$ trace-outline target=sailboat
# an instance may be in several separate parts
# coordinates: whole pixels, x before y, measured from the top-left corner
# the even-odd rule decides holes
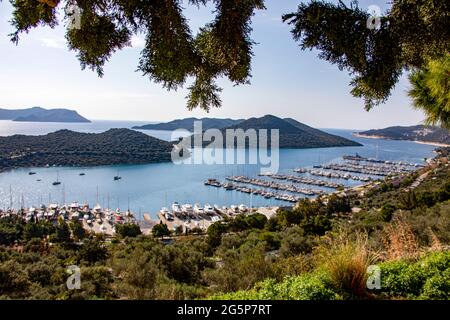
[[[54,182],[53,183],[54,186],[61,185],[61,182],[59,180],[59,171],[57,171],[57,180]]]
[[[122,179],[121,175],[120,177],[119,175],[119,171],[117,171],[117,175],[114,177],[114,181],[118,181]]]

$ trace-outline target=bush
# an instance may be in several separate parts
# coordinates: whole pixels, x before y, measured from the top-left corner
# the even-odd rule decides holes
[[[340,296],[335,292],[333,290],[327,277],[324,274],[315,273],[311,274],[306,274],[301,276],[285,278],[282,282],[278,283],[273,279],[268,279],[256,285],[254,289],[246,291],[240,291],[230,294],[225,294],[212,297],[212,299],[227,300],[333,300],[340,299]]]
[[[392,220],[393,214],[394,213],[396,209],[395,206],[394,206],[390,204],[385,204],[381,209],[380,215],[383,222],[389,222]]]
[[[138,236],[142,234],[141,230],[139,226],[139,225],[131,223],[126,223],[124,224],[117,224],[115,227],[115,231],[123,238],[129,237],[133,238]]]
[[[420,297],[421,299],[432,300],[450,300],[450,269],[448,269],[442,274],[438,274],[428,279],[427,280],[424,285],[422,294]]]
[[[404,260],[403,261],[385,262],[380,265],[381,271],[381,279],[382,287],[381,292],[386,295],[399,297],[416,298],[420,297],[422,298],[439,299],[445,295],[445,288],[449,288],[450,252],[436,252],[428,255],[416,262],[412,264]],[[449,290],[446,291],[447,299]]]

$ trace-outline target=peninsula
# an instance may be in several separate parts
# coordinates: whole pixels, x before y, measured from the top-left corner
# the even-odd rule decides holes
[[[42,136],[33,136],[17,135],[6,137],[0,137],[0,171],[17,167],[71,166],[92,166],[122,164],[141,164],[161,162],[169,162],[171,158],[170,153],[173,147],[170,143],[133,130],[125,129],[112,129],[99,134],[74,132],[67,130],[62,130]]]
[[[49,122],[72,123],[88,123],[91,121],[79,115],[75,110],[61,109],[46,109],[39,107],[31,107],[33,108],[21,109],[0,109],[0,120],[10,120],[18,122]]]
[[[356,136],[370,138],[377,138],[393,140],[403,140],[431,144],[439,146],[450,146],[450,131],[444,128],[421,125],[414,126],[399,126],[389,127],[384,129],[372,130],[357,133],[353,134]]]

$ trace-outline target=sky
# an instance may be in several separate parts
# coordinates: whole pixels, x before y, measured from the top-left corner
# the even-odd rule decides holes
[[[401,78],[388,102],[369,112],[364,110],[362,100],[352,97],[349,84],[350,80],[348,73],[318,58],[318,51],[301,51],[292,38],[289,26],[281,22],[282,14],[295,11],[301,0],[266,0],[267,10],[258,11],[253,20],[253,39],[257,42],[252,67],[251,85],[233,86],[226,78],[217,81],[224,89],[221,95],[223,106],[208,113],[202,110],[187,111],[186,104],[187,89],[168,91],[136,71],[141,50],[144,44],[142,36],[135,36],[130,47],[114,54],[105,67],[105,75],[100,79],[95,72],[81,69],[75,53],[68,50],[64,36],[64,27],[32,29],[28,34],[23,34],[17,47],[7,37],[14,30],[9,23],[12,10],[8,0],[0,2],[0,108],[24,108],[34,106],[49,108],[69,108],[92,120],[168,121],[179,118],[190,117],[244,118],[255,117],[271,114],[282,117],[291,117],[306,124],[321,128],[368,129],[399,125],[414,125],[423,121],[424,115],[411,107],[411,102],[407,95],[409,85],[406,75]],[[214,17],[211,8],[199,8],[186,5],[185,14],[195,32]],[[367,8],[371,5],[377,5],[386,10],[388,0],[360,0],[360,7]]]

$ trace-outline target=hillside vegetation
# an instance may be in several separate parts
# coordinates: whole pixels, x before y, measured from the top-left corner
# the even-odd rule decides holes
[[[366,136],[374,136],[383,137],[387,139],[397,140],[401,140],[418,141],[439,143],[446,144],[450,145],[450,131],[444,128],[429,126],[419,125],[417,126],[403,127],[399,126],[395,127],[391,127],[383,129],[360,132],[359,135]]]
[[[420,172],[399,180],[376,183],[362,195],[354,192],[322,198],[317,201],[303,200],[292,210],[281,210],[270,220],[261,214],[241,215],[212,225],[205,236],[199,236],[196,229],[187,235],[176,234],[171,244],[161,241],[155,230],[155,237],[139,235],[134,226],[123,225],[112,242],[105,241],[101,236],[85,233],[76,222],[59,221],[56,225],[43,222],[26,224],[12,217],[0,219],[0,298],[22,299],[449,299],[450,289],[450,181],[450,170],[447,159],[443,159],[422,171],[429,172],[423,183],[406,193]],[[71,265],[81,266],[82,284],[80,290],[67,290],[65,284],[67,277],[66,268]],[[371,290],[366,287],[369,265],[377,265],[381,271],[381,289]]]
[[[170,153],[172,149],[172,144],[132,130],[124,129],[112,129],[100,134],[81,133],[67,130],[62,130],[42,136],[32,136],[16,135],[8,137],[0,137],[0,170],[17,167],[39,167],[48,165],[53,166],[90,166],[120,164],[138,164],[171,161]]]

